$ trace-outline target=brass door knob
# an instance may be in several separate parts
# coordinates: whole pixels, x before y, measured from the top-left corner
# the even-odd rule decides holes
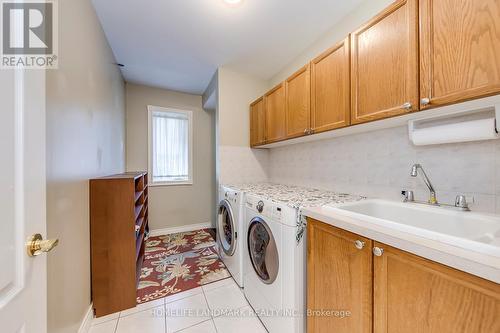
[[[45,252],[48,252],[58,245],[59,241],[58,239],[50,240],[43,240],[43,238],[41,234],[33,234],[28,240],[26,244],[27,251],[29,256],[32,257],[37,256]]]

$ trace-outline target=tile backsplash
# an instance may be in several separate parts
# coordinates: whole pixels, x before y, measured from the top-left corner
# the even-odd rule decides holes
[[[471,205],[472,210],[491,213],[500,213],[500,140],[430,146],[414,146],[408,139],[407,127],[399,127],[320,141],[271,149],[267,158],[263,153],[259,153],[265,162],[261,163],[259,173],[265,172],[270,181],[279,183],[308,186],[361,195],[398,200],[403,189],[415,190],[417,199],[428,199],[428,191],[420,177],[416,178],[409,177],[411,166],[415,163],[421,163],[436,189],[438,200],[444,203],[453,203],[457,194],[465,194],[476,201]]]
[[[220,170],[220,184],[241,183],[264,182],[268,181],[269,159],[269,150],[255,150],[248,147],[232,146],[219,146]]]

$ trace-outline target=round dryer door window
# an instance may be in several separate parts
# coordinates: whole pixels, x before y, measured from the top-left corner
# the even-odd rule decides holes
[[[219,205],[218,220],[218,235],[220,240],[220,244],[225,254],[231,256],[235,253],[236,234],[236,228],[235,230],[233,215],[230,204],[227,200],[223,200]]]
[[[248,231],[248,247],[250,259],[253,267],[256,273],[262,282],[269,284],[273,283],[277,278],[279,267],[279,260],[278,253],[274,237],[269,227],[264,220],[258,217],[251,220]]]

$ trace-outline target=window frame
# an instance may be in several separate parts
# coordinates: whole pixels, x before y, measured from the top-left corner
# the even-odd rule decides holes
[[[148,112],[148,173],[150,176],[150,182],[149,186],[170,186],[189,185],[193,185],[193,111],[181,109],[149,105],[147,106]],[[152,139],[153,131],[153,113],[157,112],[162,113],[178,113],[187,115],[188,121],[188,180],[170,181],[154,181],[153,168],[153,137]]]

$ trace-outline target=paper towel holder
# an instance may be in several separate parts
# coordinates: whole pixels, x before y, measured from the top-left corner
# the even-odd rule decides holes
[[[486,138],[487,139],[496,139],[500,138],[500,104],[488,105],[483,105],[477,108],[464,110],[463,108],[458,110],[453,110],[453,107],[446,112],[435,115],[430,115],[415,119],[409,120],[408,123],[409,137],[410,141],[416,145],[451,143],[461,142],[450,138],[450,142],[441,138],[441,142],[429,143],[424,143],[416,144],[414,135],[415,131],[420,131],[416,127],[421,123],[428,123],[434,121],[439,121],[470,115],[484,113],[493,113],[495,119],[488,118],[492,123],[489,125],[495,128],[490,130],[495,134],[490,138]],[[447,127],[446,125],[438,125],[436,126],[430,126],[431,129],[435,128],[439,129]],[[469,138],[462,142],[484,140],[485,138],[479,138],[477,140]],[[469,121],[464,121],[461,123],[466,123]],[[419,132],[421,137],[423,133]]]

